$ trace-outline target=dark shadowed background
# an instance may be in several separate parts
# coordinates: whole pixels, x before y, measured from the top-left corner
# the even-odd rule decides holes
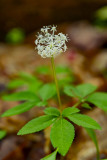
[[[107,5],[107,0],[0,0],[0,39],[1,41],[5,39],[4,38],[7,32],[11,29],[17,27],[23,28],[27,34],[34,32],[35,30],[44,25],[57,24],[65,22],[70,22],[80,20],[86,20],[93,21],[95,12],[98,9],[106,5]]]

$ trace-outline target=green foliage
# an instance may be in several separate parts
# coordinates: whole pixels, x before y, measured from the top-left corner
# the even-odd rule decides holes
[[[59,118],[53,125],[52,127],[50,136],[52,144],[54,147],[54,148],[58,148],[58,152],[62,155],[65,156],[69,149],[73,141],[75,133],[74,132],[74,128],[72,124],[66,120],[62,118]]]
[[[66,84],[68,84],[74,81],[74,77],[70,69],[68,68],[70,67],[64,66],[59,65],[61,66],[56,66],[56,70],[55,68],[56,72],[57,76],[58,76],[58,80],[59,84],[61,87]],[[36,72],[40,74],[52,76],[51,69],[47,66],[40,66],[36,68]]]
[[[84,98],[85,97],[94,92],[97,88],[97,87],[91,84],[81,84],[76,87],[80,94],[80,97]]]
[[[36,106],[37,101],[29,101],[18,105],[17,106],[10,109],[5,112],[0,116],[2,117],[6,117],[20,114],[25,112],[29,110],[35,106]]]
[[[22,72],[21,73],[20,71],[19,76],[18,78],[13,80],[9,82],[8,87],[10,89],[15,89],[22,86],[26,86],[28,88],[26,89],[32,92],[36,93],[42,84],[42,83],[39,79],[35,78],[36,77],[28,73]]]
[[[96,134],[94,130],[89,128],[85,128],[85,129],[90,137],[94,143],[96,148],[97,154],[98,159],[99,157],[99,148],[97,140]]]
[[[101,20],[107,20],[107,6],[105,6],[101,8],[96,12],[96,17],[100,19]]]
[[[81,106],[84,108],[88,109],[92,109],[90,105],[87,103],[83,103]]]
[[[64,109],[62,113],[62,116],[65,117],[69,116],[70,115],[75,113],[80,112],[80,110],[74,107],[68,107]]]
[[[32,92],[37,93],[42,84],[40,81],[35,81],[37,82],[28,84],[28,90]]]
[[[30,74],[26,72],[20,72],[19,75],[21,78],[27,82],[31,83],[32,82],[36,82],[37,78]]]
[[[95,91],[97,87],[90,84],[82,84],[80,85],[75,86],[77,87],[71,86],[66,86],[64,89],[65,94],[67,94],[68,96],[75,97],[79,97],[77,98],[81,99],[87,96]]]
[[[32,133],[40,131],[46,128],[52,124],[52,122],[53,124],[56,119],[55,116],[45,115],[43,116],[41,116],[30,121],[23,127],[22,127],[20,131],[19,129],[18,135],[23,135]]]
[[[69,67],[65,66],[63,66],[59,65],[61,66],[56,66],[56,70],[55,68],[57,74],[63,74],[61,73],[65,74],[63,73],[67,74],[72,72],[70,71]]]
[[[61,66],[56,66],[56,70],[55,68],[58,79],[59,85],[60,87],[64,87],[64,86],[69,84],[73,82],[74,81],[74,77],[70,69],[68,69],[70,68],[66,66],[62,66],[60,65]]]
[[[45,75],[49,75],[51,72],[50,68],[48,67],[50,66],[42,66],[44,65],[37,67],[36,70],[37,73]]]
[[[24,72],[20,72],[22,73],[19,73],[20,78],[24,80],[28,87],[28,90],[32,91],[33,92],[39,91],[38,90],[42,84],[43,83],[34,76],[30,74]]]
[[[64,89],[64,93],[68,95],[68,96],[75,97],[79,97],[80,99],[80,94],[76,87],[75,87],[72,85],[67,85],[69,86],[65,86]]]
[[[97,140],[96,135],[93,129],[87,128],[85,128],[85,129],[90,137],[93,141],[96,146],[98,147],[98,143]]]
[[[56,93],[56,88],[54,84],[53,83],[50,83],[46,84],[40,88],[40,91],[39,89],[38,94],[42,99],[43,100],[45,101],[53,97]]]
[[[107,111],[107,93],[100,92],[96,92],[96,93],[91,94],[86,100],[91,103],[95,105],[105,111]]]
[[[2,117],[5,117],[19,114],[23,113],[27,111],[36,106],[39,107],[48,105],[47,104],[47,102],[45,101],[41,101],[39,97],[37,96],[32,92],[27,91],[23,91],[21,92],[17,92],[9,95],[3,96],[4,101],[5,100],[12,101],[22,101],[27,100],[27,102],[20,104],[15,107],[12,108],[8,110],[2,114]]]
[[[48,107],[50,108],[46,108],[44,111],[45,114],[50,115],[56,116],[60,116],[60,113],[58,109],[53,107]]]
[[[27,100],[31,100],[40,101],[40,100],[34,93],[27,91],[21,91],[23,92],[18,92],[8,95],[3,96],[2,98],[7,101],[18,101]]]
[[[105,6],[99,9],[95,12],[95,22],[94,22],[96,26],[102,29],[106,28],[105,29],[107,28],[107,6]]]
[[[39,107],[44,106],[42,107],[47,106],[48,102],[46,101],[40,101],[36,103],[37,104],[35,105]]]
[[[98,152],[98,144],[97,142],[95,133],[93,129],[101,129],[100,125],[94,120],[88,116],[87,115],[79,114],[80,110],[76,108],[78,104],[82,103],[81,106],[88,109],[92,109],[91,108],[88,103],[89,102],[94,104],[103,109],[107,111],[107,94],[105,93],[101,93],[99,92],[93,93],[96,89],[97,87],[90,84],[83,84],[75,86],[67,84],[71,83],[71,72],[68,67],[65,67],[60,66],[56,67],[57,76],[59,76],[59,81],[60,87],[66,86],[64,89],[64,91],[68,96],[75,97],[79,99],[78,103],[72,107],[68,107],[63,110],[62,113],[56,108],[52,107],[48,107],[44,109],[44,111],[45,115],[34,119],[25,124],[18,133],[18,135],[23,135],[41,131],[42,130],[52,125],[50,137],[52,144],[54,148],[58,148],[56,151],[49,155],[41,159],[42,160],[55,160],[57,152],[58,152],[63,156],[65,156],[69,149],[71,144],[72,144],[75,134],[74,126],[69,122],[69,120],[80,126],[85,127],[89,135],[95,144]],[[47,100],[51,99],[52,97],[56,95],[56,88],[54,84],[52,83],[48,83],[44,85],[43,84],[40,80],[31,75],[30,74],[21,72],[19,75],[19,79],[14,80],[9,83],[8,88],[13,89],[22,86],[27,86],[27,91],[24,91],[18,92],[8,95],[3,96],[4,101],[5,100],[12,101],[27,101],[23,103],[6,111],[6,112],[2,114],[2,117],[4,117],[23,113],[29,110],[33,107],[38,106],[38,107],[43,106],[49,106]],[[38,67],[36,70],[37,73],[51,76],[51,72],[49,67],[47,66]]]
[[[55,151],[49,155],[41,159],[42,160],[56,160],[56,158],[57,150]]]
[[[6,136],[7,132],[4,130],[0,130],[0,140],[4,138]]]
[[[86,115],[80,114],[76,113],[78,114],[72,114],[71,116],[67,116],[68,119],[73,122],[80,126],[93,129],[101,129],[100,125],[94,120],[88,116]]]
[[[8,84],[7,87],[10,89],[14,89],[27,84],[26,83],[23,79],[13,79],[15,80],[11,80]]]
[[[8,43],[17,44],[18,44],[23,42],[25,38],[25,34],[23,30],[24,29],[18,28],[14,28],[12,29],[8,32],[6,36],[6,40]]]
[[[68,76],[63,75],[63,78],[59,79],[58,82],[60,87],[65,87],[63,86],[68,85],[74,81],[73,78],[74,77]]]

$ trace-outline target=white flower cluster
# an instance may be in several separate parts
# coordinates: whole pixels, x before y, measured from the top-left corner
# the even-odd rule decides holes
[[[55,57],[55,56],[60,54],[61,52],[65,52],[67,50],[66,41],[68,41],[67,35],[62,34],[64,33],[55,34],[55,33],[57,30],[56,31],[56,26],[43,26],[45,27],[41,28],[41,32],[39,34],[38,32],[37,39],[35,41],[37,51],[38,49],[38,54],[42,56],[41,57],[45,58],[48,57]]]

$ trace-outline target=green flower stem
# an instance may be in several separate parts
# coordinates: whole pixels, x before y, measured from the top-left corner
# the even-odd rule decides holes
[[[99,146],[96,146],[97,158],[97,160],[100,160],[100,157]]]
[[[61,113],[62,111],[62,107],[60,95],[58,83],[57,79],[56,74],[55,68],[54,57],[51,58],[52,69],[55,82],[56,86],[57,95],[60,109]]]
[[[81,103],[80,101],[76,103],[73,107],[76,107],[74,108],[79,107],[77,106],[81,104]]]

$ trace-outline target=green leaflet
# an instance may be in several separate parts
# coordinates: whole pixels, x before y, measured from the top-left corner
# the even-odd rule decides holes
[[[41,107],[43,107],[47,105],[49,103],[46,101],[40,101],[36,103],[36,106]]]
[[[57,150],[55,151],[49,155],[41,159],[42,160],[56,160],[56,158]]]
[[[107,111],[107,93],[101,92],[98,92],[94,93],[89,96],[88,97],[86,100],[91,103],[92,103],[98,107],[105,111]]]
[[[70,69],[68,68],[70,67],[64,66],[57,66],[56,69],[56,71],[58,79],[59,86],[62,87],[73,82],[74,81],[74,77]]]
[[[61,118],[57,120],[53,125],[51,129],[51,133],[50,136],[52,144],[54,148],[58,148],[58,152],[62,155],[65,156],[69,149],[73,141],[75,133],[74,132],[74,128],[72,124],[66,120],[62,118]]]
[[[80,112],[80,110],[74,107],[68,107],[64,109],[62,113],[62,117],[63,115],[65,117],[75,113]]]
[[[39,96],[45,101],[53,97],[56,93],[56,88],[54,84],[50,83],[46,84],[40,88],[40,90],[38,92]]]
[[[19,87],[23,85],[26,85],[26,82],[24,80],[20,79],[14,79],[16,80],[12,80],[9,82],[7,87],[10,89],[14,89]]]
[[[64,93],[68,95],[68,96],[81,98],[81,94],[80,94],[78,89],[77,91],[77,88],[71,85],[69,85],[64,88]]]
[[[35,106],[36,106],[36,103],[38,102],[34,101],[30,101],[23,103],[16,106],[8,110],[1,115],[1,117],[6,117],[14,115],[17,115],[25,112],[29,110]]]
[[[96,148],[97,154],[97,155],[98,160],[100,156],[99,149],[99,148],[96,135],[93,129],[87,128],[85,128],[85,129],[90,137],[94,143]]]
[[[34,82],[38,79],[36,77],[26,72],[20,72],[19,74],[19,78],[20,77],[27,82],[31,82],[29,83]]]
[[[6,135],[7,134],[5,130],[0,130],[0,140],[4,138]]]
[[[56,119],[55,116],[45,115],[46,116],[41,116],[30,121],[26,124],[25,125],[25,126],[20,129],[22,130],[19,130],[18,135],[23,135],[32,133],[40,131],[46,128],[52,124],[52,122],[53,124]]]
[[[37,93],[37,92],[42,85],[42,82],[38,80],[36,82],[30,83],[28,85],[28,90],[32,92]]]
[[[40,100],[34,93],[27,91],[21,91],[23,92],[18,92],[8,95],[6,95],[2,97],[4,100],[11,101],[18,101],[27,100],[31,100],[40,101]]]
[[[43,83],[34,76],[30,74],[24,72],[20,72],[22,73],[19,73],[20,78],[25,81],[25,85],[26,83],[28,87],[28,90],[34,92],[35,94],[36,90],[37,92],[39,88],[42,84]]]
[[[86,115],[80,114],[74,114],[70,116],[67,116],[68,119],[80,126],[93,129],[101,129],[100,125],[94,120],[90,117]]]
[[[66,83],[66,85],[72,83],[74,81],[73,77],[69,76],[71,75],[67,76],[63,75],[65,76],[60,78],[62,79],[58,79],[59,86],[61,87],[65,86]]]
[[[45,114],[49,115],[60,116],[60,113],[58,109],[53,107],[48,107],[50,108],[47,108],[44,110]]]
[[[21,77],[23,79],[18,79],[12,80],[10,81],[7,87],[10,89],[14,89],[22,86],[26,86],[28,90],[34,92],[35,93],[39,88],[42,84],[43,83],[39,80],[37,79],[33,80],[35,79],[24,79]]]
[[[96,90],[97,87],[90,84],[82,84],[75,87],[73,86],[66,86],[64,89],[64,93],[68,95],[69,96],[74,97],[83,98],[87,96]]]
[[[79,95],[83,98],[94,92],[97,88],[97,87],[91,84],[81,84],[76,87],[78,89],[76,90],[80,90],[79,91],[81,95]]]
[[[90,105],[87,103],[83,103],[81,106],[84,108],[88,109],[92,109]]]
[[[56,70],[55,68],[57,74],[69,74],[71,72],[69,68],[70,67],[64,66],[56,66]]]
[[[40,66],[36,68],[36,71],[40,74],[49,75],[51,72],[50,68],[48,67],[50,66]]]

